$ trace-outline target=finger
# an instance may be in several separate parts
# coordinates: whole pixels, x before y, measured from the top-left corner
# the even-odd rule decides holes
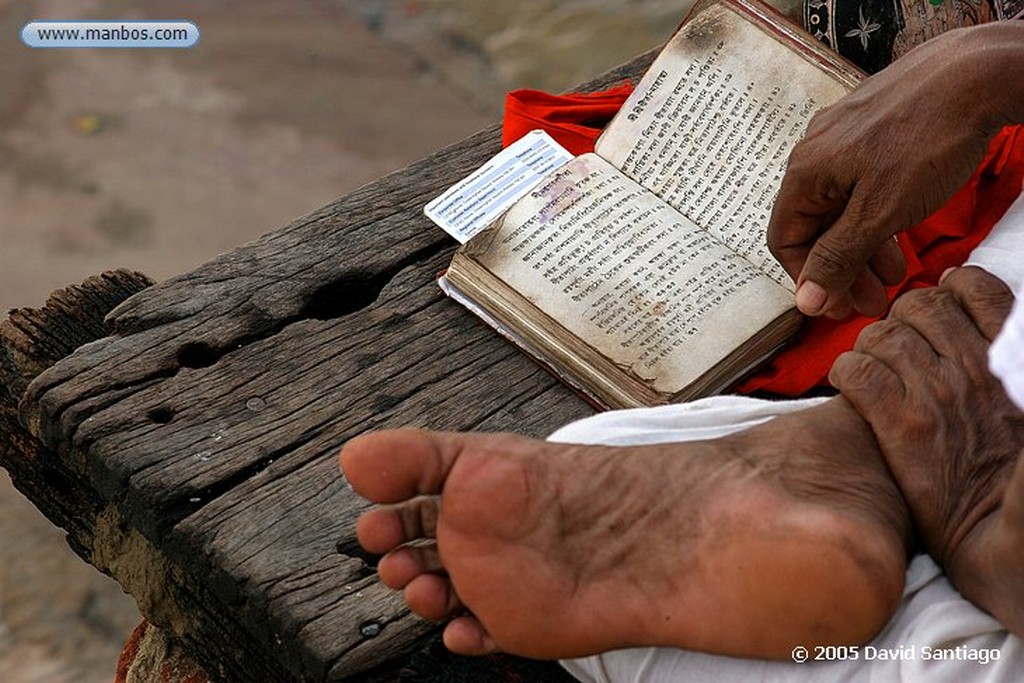
[[[441,620],[449,617],[464,608],[450,580],[446,577],[435,574],[426,573],[418,576],[411,580],[404,588],[403,597],[406,604],[414,613],[426,619]]]
[[[806,315],[815,316],[823,315],[836,320],[841,320],[847,317],[853,309],[853,301],[849,292],[836,292],[831,295],[823,288],[816,283],[808,281],[798,285],[795,296],[795,302],[798,309]]]
[[[801,170],[798,163],[794,163],[800,153],[795,149],[788,170],[783,180],[772,211],[767,232],[767,242],[770,251],[792,278],[796,282],[814,242],[832,223],[837,216],[845,200],[840,197],[831,197],[819,187],[819,174]]]
[[[377,569],[381,582],[388,587],[397,590],[404,589],[413,579],[423,574],[439,573],[444,569],[435,545],[431,546],[404,546],[391,551],[379,561]]]
[[[397,503],[420,494],[436,494],[440,492],[461,451],[458,435],[410,429],[402,429],[371,433],[358,436],[346,443],[339,456],[342,470],[354,489],[369,500],[380,503]]]
[[[906,363],[918,368],[937,365],[940,356],[925,337],[915,328],[890,314],[888,318],[877,321],[865,327],[858,336],[853,350],[878,358],[897,371]]]
[[[853,309],[862,315],[870,317],[875,317],[884,313],[888,303],[888,297],[885,287],[882,282],[874,272],[868,268],[864,268],[855,280],[850,289],[850,298]],[[826,314],[832,317],[831,311]]]
[[[907,387],[920,383],[920,376],[937,372],[940,364],[939,356],[924,337],[910,327],[888,318],[865,327],[857,338],[852,356],[840,355],[829,373],[829,379],[850,401],[867,420],[867,414],[860,409],[872,413],[870,423],[886,418],[879,414],[878,402],[902,401],[906,397]]]
[[[458,654],[473,656],[478,656],[498,652],[499,648],[482,624],[473,615],[462,615],[448,623],[443,634],[443,641],[446,647],[451,651]]]
[[[1014,303],[1014,294],[1006,284],[997,277],[978,267],[969,266],[952,270],[945,275],[942,281],[942,287],[949,290],[962,309],[988,342],[992,342],[998,334]]]
[[[869,260],[868,264],[871,270],[884,286],[893,286],[899,284],[906,276],[907,266],[905,258],[897,240],[894,236],[893,238],[884,241],[875,253]]]
[[[953,360],[960,366],[987,366],[987,351],[988,343],[949,289],[942,287],[934,287],[911,291],[900,297],[893,305],[888,318],[912,329],[930,346],[934,353]],[[917,362],[917,356],[908,356],[909,362]],[[907,353],[924,353],[907,349]]]
[[[796,283],[816,236],[824,229],[821,216],[794,212],[784,215],[777,204],[770,223],[768,234],[768,249]]]
[[[830,302],[827,309],[822,312],[822,315],[831,319],[839,321],[844,320],[850,316],[854,312],[854,307],[852,298],[848,293],[844,293]]]
[[[375,508],[362,514],[356,523],[356,535],[363,548],[372,553],[381,554],[416,539],[435,537],[438,513],[438,503],[436,498],[421,496],[403,503]]]
[[[884,362],[867,354],[856,351],[851,351],[842,354],[836,359],[829,373],[829,381],[853,406],[861,416],[871,424],[877,424],[880,417],[889,411],[889,402],[894,401],[898,403],[906,395],[906,388],[900,376]]]
[[[834,224],[811,245],[797,281],[797,301],[801,311],[808,315],[819,315],[833,307],[837,298],[848,292],[869,261],[892,235],[883,222],[861,220],[864,211],[854,197]]]

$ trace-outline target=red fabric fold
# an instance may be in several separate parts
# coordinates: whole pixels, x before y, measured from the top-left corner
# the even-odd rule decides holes
[[[907,277],[902,283],[889,289],[890,302],[908,290],[936,285],[941,274],[949,267],[961,265],[1021,192],[1024,182],[1024,126],[1012,126],[1004,129],[991,143],[988,154],[968,183],[962,188],[936,213],[898,237],[908,265]],[[519,90],[507,95],[502,142],[507,146],[533,129],[542,128],[571,152],[578,155],[592,150],[597,137],[621,106],[633,88],[627,83],[599,93],[558,96],[531,90]],[[819,386],[827,386],[827,373],[837,356],[852,348],[860,330],[878,318],[855,316],[842,321],[816,319],[809,321],[799,340],[779,354],[765,367],[736,387],[740,393],[767,392],[790,396],[800,396]]]
[[[539,128],[545,130],[560,144],[573,154],[578,155],[593,151],[596,138],[619,109],[634,87],[628,81],[606,91],[583,94],[554,95],[534,90],[517,90],[507,94],[503,124],[503,146],[507,146],[532,130]]]

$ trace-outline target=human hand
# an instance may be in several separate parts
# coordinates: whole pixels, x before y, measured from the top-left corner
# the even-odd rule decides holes
[[[987,349],[1009,313],[1014,296],[1002,282],[979,268],[962,268],[949,273],[940,287],[911,291],[896,301],[887,319],[865,327],[852,352],[839,356],[829,378],[872,427],[890,469],[907,502],[926,549],[944,567],[953,561],[965,540],[999,510],[1015,464],[1024,446],[1024,414],[1010,402],[1000,382],[988,371]]]
[[[992,137],[1004,124],[1019,118],[1018,105],[1006,104],[1019,96],[1021,87],[1011,79],[996,83],[996,75],[1024,64],[1021,50],[1024,24],[1011,27],[988,25],[949,32],[928,41],[860,85],[854,92],[813,118],[803,141],[793,150],[768,229],[768,247],[797,283],[797,305],[804,314],[844,318],[853,310],[869,316],[883,313],[887,302],[884,286],[898,283],[905,274],[905,262],[893,235],[918,223],[940,207],[967,180],[983,158]],[[1003,90],[1017,90],[1015,97],[1004,97]]]

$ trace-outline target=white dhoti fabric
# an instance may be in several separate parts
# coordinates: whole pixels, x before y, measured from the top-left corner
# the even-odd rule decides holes
[[[585,658],[562,661],[563,666],[579,680],[589,683],[649,683],[757,681],[785,683],[829,681],[888,683],[896,681],[923,681],[942,683],[1021,681],[1024,677],[1024,642],[1004,630],[996,620],[961,597],[929,556],[919,555],[908,566],[903,601],[885,629],[870,643],[855,651],[818,651],[808,642],[808,662],[780,662],[723,657],[669,648],[640,648],[619,650]],[[680,405],[605,413],[565,426],[550,437],[554,442],[634,445],[711,439],[745,429],[784,413],[807,408],[826,398],[776,402],[734,396],[720,396]],[[1018,297],[1017,305],[990,351],[991,366],[1019,407],[1024,408],[1024,200],[1023,194],[970,257],[969,264],[981,266],[1007,283]]]
[[[990,366],[994,374],[1001,378],[1008,394],[1020,408],[1024,411],[1024,294],[1024,208],[1024,194],[1022,194],[993,229],[992,233],[973,251],[969,263],[983,267],[1006,282],[1017,296],[1014,308],[990,350]]]

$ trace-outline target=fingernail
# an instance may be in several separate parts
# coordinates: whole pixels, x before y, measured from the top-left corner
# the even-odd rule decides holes
[[[824,288],[812,281],[805,281],[797,290],[795,298],[798,309],[805,314],[813,316],[820,314],[827,301],[827,293]]]
[[[939,279],[939,284],[942,284],[949,274],[956,270],[956,267],[950,267],[943,271]]]

